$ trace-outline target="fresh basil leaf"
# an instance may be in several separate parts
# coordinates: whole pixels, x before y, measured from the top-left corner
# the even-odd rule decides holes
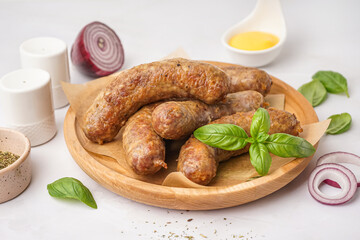
[[[248,137],[250,138],[245,139],[246,142],[250,143],[254,143],[257,141],[252,137]]]
[[[309,142],[302,138],[283,133],[271,134],[264,144],[265,144],[269,151],[275,155],[286,158],[287,157],[296,157],[300,158],[305,157],[309,157],[315,153],[315,148]]]
[[[267,174],[270,168],[272,159],[267,148],[264,144],[260,143],[255,143],[250,145],[249,152],[251,164],[253,165],[259,175],[263,176]]]
[[[250,131],[251,136],[257,139],[257,136],[261,133],[267,134],[269,132],[270,126],[270,117],[268,111],[263,108],[258,108],[256,112],[254,113],[251,124]]]
[[[211,125],[206,125],[199,128],[194,131],[194,137],[206,144],[213,147],[220,148],[226,150],[238,150],[246,146],[247,142],[246,140],[248,137],[247,133],[240,127],[236,125],[230,124],[209,124]]]
[[[314,80],[301,86],[298,90],[312,105],[313,107],[317,106],[323,102],[326,98],[327,96],[327,92],[325,88],[322,83],[318,80]]]
[[[331,119],[330,125],[326,131],[326,133],[331,134],[338,134],[342,133],[346,131],[350,128],[352,120],[351,115],[348,113],[340,113],[342,114],[338,114],[330,116],[329,119]]]
[[[270,134],[263,133],[259,133],[259,135],[257,137],[256,141],[260,143],[263,143],[268,139],[269,135]]]
[[[341,93],[346,93],[347,97],[349,97],[348,90],[347,81],[345,77],[339,73],[338,72],[328,71],[318,71],[318,72],[314,74],[312,78],[315,79],[319,80],[324,86],[326,88],[327,92],[336,94]]]
[[[52,197],[61,198],[65,198],[76,199],[81,201],[87,205],[93,208],[97,209],[97,205],[91,193],[88,188],[83,185],[80,181],[74,178],[68,177],[64,177],[52,183],[47,185],[47,188],[49,193]]]

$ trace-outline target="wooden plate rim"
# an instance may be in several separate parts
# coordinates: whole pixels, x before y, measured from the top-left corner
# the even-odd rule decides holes
[[[129,199],[139,202],[155,206],[173,209],[194,210],[206,210],[230,207],[250,202],[263,197],[281,188],[290,182],[303,171],[313,157],[296,159],[281,167],[269,175],[251,181],[224,187],[190,188],[169,187],[145,182],[125,176],[107,167],[100,163],[88,152],[83,148],[77,138],[75,126],[75,114],[70,105],[65,117],[64,124],[64,136],[69,151],[76,162],[83,170],[86,173],[97,182],[111,191]],[[293,88],[284,82],[272,76],[273,83],[285,89],[291,90],[298,100],[306,106],[303,107],[309,109],[309,104],[312,110],[311,115],[312,122],[318,122],[318,118],[313,108],[303,96]],[[207,62],[218,65],[236,65],[220,62]],[[111,179],[117,184],[114,185],[104,180]],[[242,193],[253,197],[245,199],[242,197]],[[86,156],[86,161],[80,161],[82,156]],[[223,201],[225,198],[234,200]],[[256,189],[261,187],[261,192]]]

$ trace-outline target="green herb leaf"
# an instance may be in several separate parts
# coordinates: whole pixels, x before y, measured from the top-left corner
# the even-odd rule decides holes
[[[323,102],[326,98],[327,97],[327,93],[326,89],[322,83],[318,80],[314,80],[301,86],[298,90],[312,105],[313,107],[317,106]]]
[[[259,135],[257,137],[257,142],[262,143],[263,143],[268,139],[270,135],[269,135],[265,133],[259,133]]]
[[[313,79],[316,79],[320,81],[324,86],[329,93],[333,93],[335,94],[342,93],[346,93],[347,97],[349,97],[348,90],[347,81],[345,77],[344,76],[337,72],[329,71],[319,71],[313,75]]]
[[[265,144],[269,151],[275,155],[286,158],[287,157],[296,157],[300,158],[305,157],[309,157],[315,153],[315,148],[309,142],[302,138],[283,133],[271,134],[264,144]]]
[[[248,137],[247,133],[240,127],[236,125],[230,124],[212,124],[206,125],[201,127],[194,131],[194,137],[204,143],[213,147],[220,148],[226,150],[238,150],[246,146],[247,142],[246,140]]]
[[[83,185],[80,181],[74,178],[69,177],[65,177],[58,180],[52,183],[47,185],[47,188],[49,193],[52,197],[76,199],[81,201],[91,207],[97,209],[97,205],[91,193],[88,188]]]
[[[270,117],[268,111],[263,108],[258,108],[258,110],[254,113],[250,129],[250,133],[253,138],[257,139],[258,135],[261,133],[266,134],[269,132],[270,126]]]
[[[331,134],[338,134],[342,133],[346,131],[350,128],[352,120],[351,115],[348,113],[341,113],[343,114],[338,114],[330,116],[329,119],[331,119],[330,125],[326,131],[326,133]]]
[[[257,141],[252,137],[248,137],[250,138],[245,139],[246,142],[250,143],[254,143]]]
[[[270,168],[272,159],[267,148],[264,144],[260,143],[254,143],[250,145],[250,147],[249,152],[251,164],[253,165],[259,175],[263,176],[267,174]]]

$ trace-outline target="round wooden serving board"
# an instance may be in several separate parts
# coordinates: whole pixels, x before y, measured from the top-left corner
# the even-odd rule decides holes
[[[86,151],[80,143],[76,131],[76,120],[75,113],[70,106],[64,121],[64,134],[66,143],[71,154],[79,166],[91,177],[101,185],[115,193],[138,202],[160,207],[172,209],[191,210],[202,210],[217,209],[240,205],[263,197],[281,188],[290,182],[303,171],[308,164],[312,157],[306,158],[296,159],[277,169],[269,175],[246,182],[227,186],[198,188],[168,187],[135,179],[124,175],[117,171],[118,167],[118,162],[106,156],[101,156]],[[271,91],[272,94],[280,93],[285,94],[285,110],[295,114],[302,125],[318,122],[318,118],[310,103],[297,91],[289,85],[272,76],[273,84]],[[228,63],[210,62],[215,65],[221,66],[226,65],[233,65]]]

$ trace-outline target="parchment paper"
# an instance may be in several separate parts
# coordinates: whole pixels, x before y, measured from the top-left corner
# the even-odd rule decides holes
[[[136,175],[126,161],[121,138],[122,130],[112,142],[101,145],[92,142],[88,140],[81,129],[79,122],[97,95],[109,82],[115,78],[116,74],[94,80],[84,84],[74,84],[62,82],[62,86],[72,108],[76,114],[76,127],[78,139],[82,146],[94,156],[100,163],[113,169],[126,176],[140,180],[156,184],[162,184],[167,186],[184,187],[200,187],[223,186],[236,184],[250,180],[258,176],[250,162],[248,154],[244,154],[221,163],[216,176],[209,186],[202,186],[194,183],[189,180],[182,174],[176,171],[176,161],[180,148],[185,141],[166,141],[166,161],[168,165],[168,169],[163,169],[152,176],[146,176]],[[303,126],[304,132],[300,135],[314,145],[317,143],[328,127],[330,120]],[[267,95],[266,99],[272,106],[280,109],[284,109],[284,94]],[[272,164],[269,173],[270,174],[278,168],[295,159],[296,158],[281,158],[276,156],[272,156]],[[176,57],[180,57],[189,58],[183,49],[180,48],[165,58]]]

